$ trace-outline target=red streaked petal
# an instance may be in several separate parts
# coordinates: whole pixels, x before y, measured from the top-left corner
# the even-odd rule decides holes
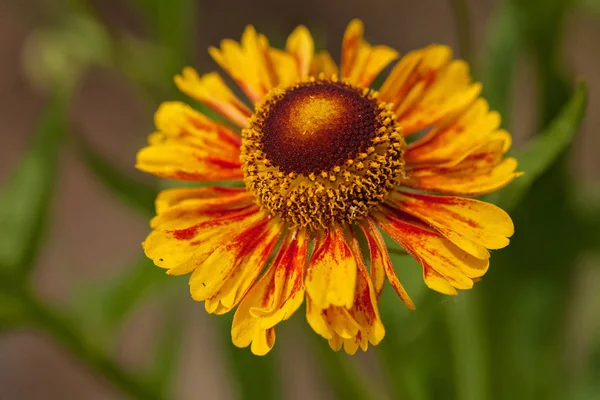
[[[205,305],[208,312],[214,312],[220,304],[222,311],[227,311],[236,306],[249,289],[262,270],[281,233],[281,223],[268,219],[264,219],[249,227],[218,247],[190,277],[190,290],[193,298],[198,301],[207,300]]]
[[[378,229],[370,219],[366,219],[364,223],[361,223],[361,227],[367,239],[370,251],[371,269],[371,279],[373,280],[377,296],[379,296],[383,287],[383,282],[386,277],[406,307],[412,310],[416,308],[412,300],[400,282],[396,274],[388,253],[385,243]]]
[[[514,225],[509,215],[503,210],[492,204],[468,198],[444,196],[435,196],[402,192],[394,192],[388,201],[393,206],[421,220],[435,229],[463,250],[478,258],[489,258],[489,253],[486,249],[498,249],[509,245],[509,238],[514,232]]]
[[[187,67],[183,69],[182,74],[175,77],[175,82],[178,88],[184,93],[204,104],[236,125],[242,128],[248,126],[248,118],[253,114],[233,93],[227,86],[218,73],[214,72],[199,76],[197,72],[191,67]]]
[[[273,345],[275,336],[274,326],[278,323],[291,317],[303,301],[304,290],[302,277],[306,262],[309,242],[306,231],[301,230],[294,233],[288,233],[274,261],[264,274],[241,301],[234,317],[232,328],[232,339],[234,344],[239,347],[246,347],[252,344],[251,351],[255,354],[262,355],[269,351]],[[272,336],[273,342],[264,340]]]
[[[265,217],[255,204],[238,208],[222,208],[174,213],[171,218],[159,216],[152,223],[153,230],[144,242],[143,247],[146,254],[159,267],[168,269],[168,274],[177,275],[192,272],[217,247],[223,243],[234,232]]]
[[[339,225],[335,225],[326,231],[323,239],[316,247],[310,260],[305,282],[306,289],[316,305],[322,309],[327,309],[330,305],[343,306],[349,309],[353,303],[356,278],[356,261],[347,243],[343,229]]]
[[[489,259],[479,259],[467,253],[438,233],[409,221],[409,219],[402,219],[401,215],[391,209],[381,214],[375,214],[376,221],[382,229],[408,252],[421,264],[426,275],[432,270],[443,278],[453,287],[459,289],[468,289],[472,287],[474,278],[478,278],[484,275],[489,266]],[[445,293],[440,285],[430,285],[431,281],[425,280],[426,284],[435,290]]]
[[[392,103],[394,112],[405,136],[432,126],[455,116],[466,108],[478,97],[481,90],[481,84],[471,82],[468,65],[462,61],[451,61],[451,51],[447,46],[431,45],[421,50],[413,51],[404,56],[394,68],[383,85],[379,93],[382,101]]]
[[[441,165],[410,168],[407,172],[407,179],[401,183],[405,186],[441,193],[474,196],[489,193],[505,186],[521,174],[517,170],[517,161],[513,158],[502,158],[509,144],[507,140],[511,137],[499,131],[496,139],[483,144],[466,155],[464,159],[453,160]]]
[[[206,182],[238,180],[244,179],[239,158],[226,158],[212,152],[190,146],[161,134],[155,134],[150,140],[152,144],[138,151],[136,168],[160,177],[177,180]]]
[[[405,156],[406,164],[420,165],[422,164],[433,165],[451,161],[464,159],[466,154],[485,143],[495,138],[493,134],[498,128],[500,124],[500,117],[497,112],[489,111],[489,107],[486,101],[481,98],[476,101],[466,111],[450,122],[440,127],[436,127],[425,137],[408,146]]]
[[[251,202],[255,197],[244,188],[209,186],[211,187],[191,188],[177,188],[167,189],[160,192],[156,200],[156,211],[159,216],[175,210],[184,210],[189,213],[216,208],[224,208]]]
[[[385,337],[385,330],[381,321],[378,309],[376,293],[365,265],[357,240],[352,236],[350,247],[356,262],[357,269],[356,286],[352,305],[350,308],[337,306],[331,306],[324,310],[315,304],[311,296],[307,292],[307,319],[312,328],[319,334],[328,340],[331,348],[337,351],[343,347],[347,353],[354,354],[359,347],[365,352],[369,343],[376,345]]]

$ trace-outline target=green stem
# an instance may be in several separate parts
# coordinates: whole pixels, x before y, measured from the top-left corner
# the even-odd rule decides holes
[[[15,294],[23,303],[30,319],[44,330],[54,339],[70,351],[74,355],[88,365],[95,372],[101,375],[130,396],[135,399],[161,400],[165,399],[159,393],[155,393],[151,390],[138,378],[126,371],[105,355],[87,344],[82,334],[72,328],[65,317],[46,305],[28,290],[24,289],[17,289]]]
[[[456,31],[458,36],[459,52],[462,59],[469,62],[473,62],[472,56],[471,39],[471,23],[468,6],[466,0],[451,0],[451,5],[455,23],[456,25]]]

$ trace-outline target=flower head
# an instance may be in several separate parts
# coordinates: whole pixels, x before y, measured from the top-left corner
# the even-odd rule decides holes
[[[289,37],[284,50],[271,48],[266,38],[248,26],[240,43],[225,39],[219,48],[210,48],[210,54],[238,85],[252,106],[239,99],[216,72],[200,76],[190,67],[174,79],[180,89],[227,120],[219,123],[180,102],[163,103],[156,114],[157,131],[138,155],[137,167],[161,177],[194,182],[240,181],[238,186],[209,186],[163,190],[156,202],[157,215],[151,222],[152,232],[143,244],[147,256],[171,275],[190,274],[191,297],[204,303],[208,313],[223,314],[236,308],[232,329],[233,343],[240,347],[250,346],[253,354],[266,354],[275,342],[275,325],[291,317],[305,300],[308,324],[335,349],[351,353],[379,343],[386,333],[377,307],[386,279],[409,309],[415,306],[395,274],[381,230],[421,264],[426,285],[439,292],[455,296],[457,289],[468,289],[488,270],[490,250],[507,246],[514,229],[510,217],[498,207],[470,197],[490,193],[508,184],[518,175],[516,159],[503,157],[512,142],[509,134],[499,128],[500,118],[480,96],[481,84],[472,82],[466,62],[454,60],[448,47],[436,44],[407,54],[396,63],[378,92],[368,86],[399,54],[386,46],[372,46],[363,39],[363,23],[354,19],[345,31],[340,69],[327,52],[315,53],[311,34],[301,25]],[[358,242],[361,237],[369,246],[363,250]],[[412,139],[417,132],[426,132],[421,138]]]

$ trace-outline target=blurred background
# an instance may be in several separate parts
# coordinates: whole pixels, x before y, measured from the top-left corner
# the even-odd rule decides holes
[[[600,0],[370,0],[293,1],[111,0],[0,0],[0,297],[0,400],[41,399],[306,399],[600,399],[600,84]],[[474,289],[451,299],[424,289],[417,264],[400,256],[393,261],[418,310],[408,312],[388,287],[380,305],[387,334],[381,345],[352,357],[330,351],[326,342],[308,329],[302,310],[280,327],[274,351],[262,359],[230,344],[230,316],[214,317],[189,298],[186,277],[168,278],[143,257],[140,244],[147,233],[155,190],[171,183],[159,182],[134,170],[135,155],[153,128],[153,113],[160,101],[185,98],[175,90],[172,77],[188,64],[204,72],[217,69],[206,50],[224,38],[239,39],[246,24],[253,24],[279,47],[297,24],[309,26],[319,48],[327,48],[338,61],[343,30],[352,18],[363,19],[370,43],[389,45],[402,53],[433,43],[445,43],[471,63],[475,78],[483,81],[488,101],[503,114],[503,124],[513,135],[515,152],[526,177],[490,199],[511,212],[517,229],[510,247],[494,253],[490,271]],[[584,119],[585,95],[576,82],[585,81],[589,95]]]

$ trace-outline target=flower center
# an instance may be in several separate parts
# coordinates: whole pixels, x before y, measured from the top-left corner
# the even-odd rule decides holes
[[[318,229],[328,226],[335,222],[352,222],[367,215],[371,209],[384,201],[392,188],[400,183],[403,173],[403,158],[404,140],[388,104],[378,101],[376,92],[333,80],[313,80],[282,89],[275,89],[269,93],[264,103],[258,107],[250,122],[250,126],[242,131],[242,155],[246,186],[255,194],[259,205],[293,225]]]

